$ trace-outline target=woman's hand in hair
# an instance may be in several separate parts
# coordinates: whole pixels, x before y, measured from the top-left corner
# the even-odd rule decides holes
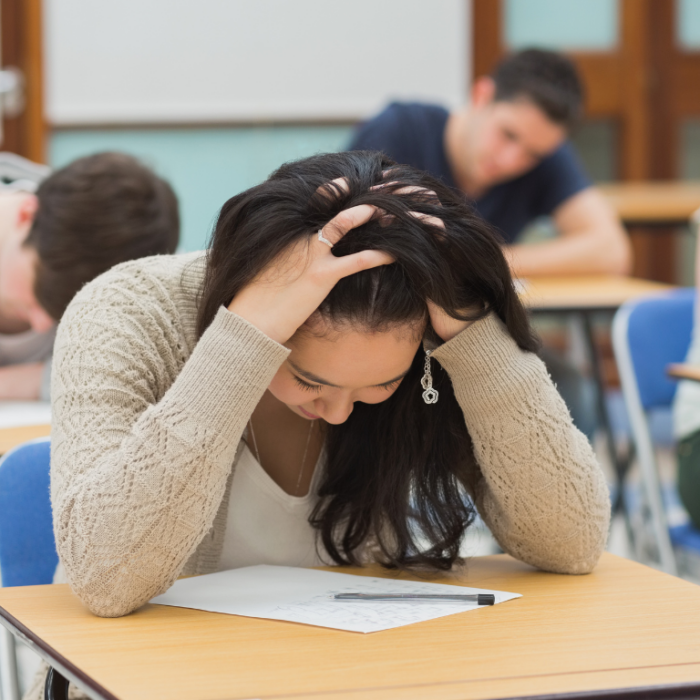
[[[428,300],[427,304],[428,306],[431,325],[436,333],[443,341],[447,342],[464,330],[473,322],[469,321],[463,321],[450,316],[440,307]]]
[[[450,340],[470,325],[471,321],[463,321],[454,318],[448,314],[439,306],[429,300],[427,302],[432,327],[435,332],[442,340],[446,342]],[[414,217],[438,229],[445,229],[445,225],[441,218],[413,211],[409,213]],[[404,190],[417,191],[423,191],[428,199],[437,199],[435,192],[423,188],[409,187],[398,191],[402,194]]]
[[[334,256],[330,247],[318,238],[317,231],[300,240],[285,250],[247,286],[233,298],[228,309],[252,324],[278,343],[285,343],[313,313],[341,278],[381,265],[391,264],[394,260],[389,254],[375,250],[367,250],[340,257]],[[334,245],[349,231],[366,223],[378,213],[375,207],[367,205],[359,205],[342,211],[323,227],[323,236]]]

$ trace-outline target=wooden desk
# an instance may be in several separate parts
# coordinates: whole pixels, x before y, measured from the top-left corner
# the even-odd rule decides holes
[[[504,555],[473,559],[462,577],[440,581],[521,592],[524,598],[488,608],[367,635],[273,621],[150,605],[125,618],[100,619],[88,613],[65,585],[0,589],[0,622],[25,639],[47,660],[97,698],[128,700],[228,700],[248,698],[294,698],[298,700],[345,700],[480,699],[579,693],[586,698],[601,690],[632,688],[636,691],[623,696],[652,698],[664,696],[670,686],[687,684],[686,695],[675,693],[676,698],[700,695],[700,587],[606,553],[594,573],[588,576],[561,576],[539,572]],[[388,575],[373,567],[363,570],[366,575]]]
[[[50,435],[51,425],[34,425],[0,429],[0,455],[4,454],[21,443],[34,439]]]
[[[628,301],[672,290],[674,286],[651,281],[629,277],[602,275],[590,276],[546,277],[533,277],[521,281],[522,289],[520,296],[526,306],[535,311],[546,312],[594,312],[604,310],[615,310]]]
[[[601,183],[596,185],[612,205],[624,223],[630,225],[655,226],[683,225],[688,223],[693,213],[700,208],[700,181],[648,181],[646,182],[629,182]]]

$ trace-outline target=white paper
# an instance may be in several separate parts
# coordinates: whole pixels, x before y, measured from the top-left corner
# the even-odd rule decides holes
[[[31,401],[0,401],[0,429],[34,425],[43,425],[51,423],[51,406],[49,402]]]
[[[476,605],[459,602],[392,602],[342,601],[332,599],[336,593],[407,593],[454,594],[493,593],[497,604],[519,597],[516,593],[449,585],[360,576],[292,567],[258,565],[179,580],[165,594],[155,597],[151,603],[260,618],[274,619],[364,633],[379,631],[476,609],[484,609]]]

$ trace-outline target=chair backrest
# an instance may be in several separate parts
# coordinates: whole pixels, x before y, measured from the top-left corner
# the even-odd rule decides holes
[[[619,317],[626,321],[629,355],[634,370],[640,402],[645,410],[671,405],[679,382],[668,378],[666,372],[668,364],[684,362],[691,342],[696,292],[694,288],[676,290],[662,296],[639,300],[625,305],[619,311]]]
[[[21,445],[7,453],[0,461],[0,570],[3,586],[37,585],[51,583],[58,563],[53,528],[50,498],[50,438],[42,438]]]
[[[648,507],[650,512],[652,530],[662,568],[668,573],[676,575],[677,566],[669,533],[656,460],[647,417],[648,409],[670,406],[675,394],[676,383],[668,379],[666,373],[668,364],[685,361],[692,335],[696,289],[681,289],[659,296],[626,303],[617,311],[613,323],[613,345]]]

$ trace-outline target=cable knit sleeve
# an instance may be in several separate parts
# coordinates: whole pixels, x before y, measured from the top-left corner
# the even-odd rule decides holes
[[[211,527],[227,486],[239,441],[249,416],[289,351],[245,321],[223,308],[190,352],[177,308],[167,290],[147,278],[125,280],[112,271],[106,283],[100,279],[87,286],[73,301],[60,324],[53,361],[52,498],[57,549],[71,587],[89,609],[98,615],[112,617],[127,614],[170,587]]]
[[[574,426],[567,409],[548,375],[543,363],[536,355],[520,350],[499,319],[492,313],[437,349],[432,355],[448,371],[474,444],[475,453],[482,475],[475,498],[478,510],[502,548],[514,557],[542,569],[559,573],[582,574],[592,571],[605,546],[610,516],[610,504],[606,482],[588,441]]]

